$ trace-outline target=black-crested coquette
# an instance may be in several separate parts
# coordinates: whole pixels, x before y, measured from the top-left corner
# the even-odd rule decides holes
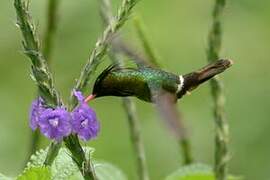
[[[186,93],[191,91],[204,82],[210,79],[216,75],[223,72],[232,65],[232,61],[225,59],[221,59],[202,68],[196,71],[191,72],[184,75],[178,75],[155,68],[150,67],[130,68],[120,68],[117,66],[113,65],[104,70],[99,76],[96,81],[94,86],[93,93],[95,97],[112,96],[126,97],[127,96],[134,96],[144,101],[153,102],[156,96],[160,93],[165,92],[174,95],[175,101],[180,98]]]

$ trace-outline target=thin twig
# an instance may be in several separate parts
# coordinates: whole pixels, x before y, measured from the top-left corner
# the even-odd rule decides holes
[[[140,130],[140,123],[136,113],[136,107],[134,103],[131,98],[127,97],[123,97],[123,107],[127,115],[127,118],[129,123],[130,135],[137,161],[137,167],[138,175],[140,180],[148,180],[149,178],[146,162],[144,147],[142,138]],[[114,20],[111,4],[110,0],[101,0],[100,3],[100,8],[101,16],[105,25],[110,25]],[[120,56],[114,48],[115,43],[120,44],[116,42],[122,41],[121,40],[117,38],[112,41],[112,49],[109,53],[110,58],[113,62],[113,63],[117,64],[121,67],[123,66],[123,62]]]
[[[215,175],[217,180],[227,180],[227,166],[229,153],[228,149],[229,135],[228,124],[227,120],[225,116],[224,107],[224,103],[225,97],[224,93],[223,86],[220,80],[217,77],[211,80],[211,90],[214,102],[214,108],[215,126],[216,130],[215,141],[216,146],[215,153],[215,167],[214,165]],[[222,30],[221,25],[221,19],[224,9],[226,1],[224,0],[216,0],[213,12],[213,22],[212,27],[209,34],[209,39],[208,50],[207,54],[209,62],[213,62],[219,58],[219,54],[221,47]]]
[[[174,109],[174,113],[173,110],[166,109],[167,111],[171,111],[172,114],[175,114],[175,116],[176,117],[170,119],[174,119],[175,118],[175,121],[179,121],[177,131],[184,131],[182,132],[178,132],[176,133],[181,135],[179,136],[178,134],[177,138],[179,142],[180,147],[182,151],[183,158],[183,164],[191,164],[193,161],[192,153],[191,150],[190,139],[187,134],[185,124],[181,121],[183,121],[182,113],[176,109],[177,108],[171,107]],[[155,67],[160,68],[160,65],[157,63],[159,62],[156,54],[145,34],[142,24],[139,19],[135,19],[134,23],[139,38],[144,48],[145,53],[146,53],[151,64],[153,64]],[[175,106],[171,104],[170,104],[170,106]],[[164,103],[165,101],[164,102],[160,102],[160,103]]]

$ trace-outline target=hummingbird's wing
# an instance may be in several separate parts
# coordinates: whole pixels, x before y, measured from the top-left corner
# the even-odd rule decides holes
[[[154,85],[150,85],[149,87],[151,92],[152,97],[152,101],[156,106],[157,110],[160,114],[162,118],[162,119],[171,131],[174,136],[179,140],[186,138],[186,130],[181,120],[181,118],[180,114],[177,109],[176,105],[176,101],[177,99],[176,95],[164,90],[160,88],[155,87]]]
[[[113,40],[113,45],[112,47],[114,52],[121,53],[128,57],[132,59],[132,63],[133,61],[137,66],[140,70],[140,68],[149,67],[154,67],[155,65],[149,62],[146,57],[135,48],[121,39],[119,38],[117,38]]]

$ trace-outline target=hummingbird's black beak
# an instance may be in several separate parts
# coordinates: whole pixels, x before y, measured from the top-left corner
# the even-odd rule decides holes
[[[182,90],[177,94],[178,98],[181,98],[186,92],[190,92],[191,91],[204,82],[210,79],[216,75],[221,73],[223,72],[233,64],[233,61],[231,60],[225,59],[221,59],[202,68],[194,72],[190,73],[187,74],[183,76],[184,80],[184,86]]]

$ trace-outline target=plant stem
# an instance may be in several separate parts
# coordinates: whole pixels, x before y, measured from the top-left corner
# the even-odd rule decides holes
[[[47,17],[47,24],[44,39],[44,46],[43,51],[45,59],[49,62],[51,59],[51,55],[53,47],[53,43],[56,31],[57,25],[57,11],[59,7],[60,0],[48,0]]]
[[[51,107],[61,106],[61,101],[59,96],[54,86],[51,73],[50,74],[49,69],[47,63],[40,50],[38,40],[35,34],[35,29],[31,21],[30,15],[28,13],[28,5],[24,3],[20,0],[15,0],[14,3],[17,15],[17,23],[21,30],[24,39],[23,43],[26,55],[31,59],[32,63],[32,77],[38,85],[39,89],[39,94],[44,100],[46,104]],[[95,179],[94,173],[86,166],[83,165],[87,162],[86,157],[77,137],[74,138],[72,135],[64,139],[65,143],[72,154],[73,159],[77,164],[82,173],[83,177],[90,180]],[[48,166],[51,165],[57,155],[61,145],[61,143],[56,143],[54,142],[50,145],[46,159],[44,164]]]
[[[83,91],[87,84],[90,76],[94,71],[101,61],[105,54],[107,50],[108,46],[108,42],[113,34],[117,32],[122,26],[125,22],[130,14],[132,9],[138,0],[123,0],[122,4],[118,11],[118,15],[116,16],[116,20],[105,29],[102,35],[98,40],[95,47],[90,56],[86,64],[82,70],[79,78],[75,85],[74,89],[78,90]],[[83,175],[85,179],[96,179],[93,167],[89,165],[92,163],[87,163],[90,159],[88,161],[86,158],[82,148],[79,143],[78,137],[72,135],[64,140],[66,145],[72,153],[74,161],[76,162]],[[76,97],[75,99],[72,92],[71,99],[69,109],[72,110],[77,104]],[[88,164],[89,166],[85,166],[83,165]],[[75,144],[77,147],[73,148]]]
[[[91,160],[86,158],[85,152],[81,146],[78,138],[77,135],[71,135],[67,137],[64,140],[66,146],[70,151],[71,152],[73,161],[76,163],[79,169],[85,180],[97,180],[97,179],[94,168],[95,167],[91,166]]]
[[[48,65],[49,65],[49,61],[51,58],[51,53],[53,44],[53,40],[55,35],[56,25],[56,13],[58,8],[59,0],[49,0],[47,10],[47,26],[46,31],[44,37],[44,46],[43,53]],[[31,133],[31,141],[29,154],[27,160],[28,161],[32,154],[33,154],[38,150],[40,145],[40,141],[42,137],[39,131],[37,130]]]
[[[32,79],[37,83],[39,95],[43,98],[46,104],[51,107],[55,107],[62,104],[57,91],[54,86],[53,79],[48,67],[48,65],[44,57],[41,52],[39,45],[38,39],[35,33],[35,28],[31,21],[31,17],[28,13],[28,5],[20,0],[15,0],[14,3],[17,15],[17,25],[19,26],[23,36],[23,41],[24,53],[31,59],[32,63]]]
[[[224,93],[223,86],[220,80],[216,77],[211,80],[211,90],[214,102],[214,106],[215,128],[216,129],[215,136],[215,167],[214,165],[215,175],[217,180],[227,180],[227,166],[229,153],[228,149],[229,135],[228,124],[227,120],[225,116],[224,105],[225,96]],[[209,40],[207,56],[208,56],[208,62],[212,62],[218,59],[221,47],[222,30],[221,25],[221,19],[224,9],[226,1],[224,0],[216,0],[213,12],[213,22],[212,27],[209,34]]]
[[[150,44],[149,40],[148,40],[144,30],[142,24],[139,19],[135,19],[134,24],[139,38],[141,42],[145,52],[151,64],[155,66],[154,67],[160,68],[157,57],[158,57]],[[181,128],[178,128],[179,131],[183,131],[183,133],[179,132],[178,134],[182,134],[180,136],[178,135],[177,139],[179,139],[179,144],[182,151],[183,159],[183,164],[185,165],[190,164],[194,161],[193,160],[191,149],[190,140],[186,133],[185,134],[185,129],[186,129],[183,122],[181,122]],[[180,112],[176,110],[175,110],[178,115],[175,116],[177,117],[179,122],[183,120],[180,119],[183,119]]]
[[[22,33],[24,41],[23,40],[23,45],[26,55],[31,59],[32,63],[32,78],[36,83],[38,87],[38,93],[44,100],[46,105],[53,108],[57,106],[61,106],[62,104],[58,93],[55,88],[52,76],[49,70],[47,62],[41,52],[39,45],[38,39],[35,32],[35,28],[31,21],[31,18],[28,12],[28,4],[19,0],[14,0],[14,6],[16,10],[17,16],[17,23]],[[50,165],[57,154],[59,149],[61,145],[60,143],[53,143],[50,147],[49,152],[46,158],[45,164]],[[38,138],[34,138],[36,143],[37,139]]]
[[[140,180],[149,180],[149,175],[146,162],[145,153],[141,131],[140,122],[136,113],[136,107],[134,103],[130,97],[124,97],[122,98],[123,102],[123,107],[127,115],[128,122],[129,126],[131,140],[136,157],[137,163],[137,169],[138,175]],[[117,54],[114,54],[113,51],[110,55],[110,57],[114,63],[115,63],[119,64],[120,68],[122,66],[123,62]]]
[[[186,165],[191,164],[193,162],[193,158],[191,149],[190,140],[189,138],[185,137],[186,138],[181,138],[179,144],[180,142],[180,146],[182,151],[182,155],[184,159],[183,160],[183,164]]]
[[[132,8],[133,8],[138,1],[139,0],[123,0],[118,12],[117,16],[115,17],[113,22],[109,25],[107,27],[104,31],[100,38],[98,40],[86,64],[82,70],[79,78],[74,88],[74,89],[79,90],[84,90],[84,89],[88,83],[90,76],[95,70],[97,66],[98,66],[105,54],[108,48],[108,44],[111,39],[112,35],[116,33],[124,24],[128,18],[131,13]],[[73,95],[71,100],[73,107],[72,105],[72,109],[76,104],[77,102]]]
[[[38,94],[43,98],[45,102],[48,106],[53,107],[59,106],[62,104],[59,96],[54,86],[51,73],[49,71],[48,65],[40,50],[38,39],[35,33],[35,29],[33,24],[32,24],[30,15],[28,13],[28,4],[24,3],[20,0],[15,0],[14,3],[17,15],[17,24],[20,28],[24,39],[23,44],[26,55],[31,59],[32,63],[32,79],[37,83],[38,89]],[[55,156],[58,152],[52,152],[50,149],[45,164],[50,165]],[[55,147],[61,146],[61,144],[57,145],[52,143],[51,147],[55,150],[60,149]],[[38,138],[34,136],[33,143],[37,142]],[[35,146],[35,144],[32,145]]]
[[[32,154],[33,154],[38,150],[40,142],[41,136],[40,132],[37,130],[36,129],[33,133],[31,130],[30,143],[29,151],[25,162],[25,164],[26,166],[28,162]]]
[[[137,17],[135,20],[134,18],[134,25],[139,38],[144,49],[145,54],[146,54],[148,59],[154,66],[159,67],[161,66],[159,65],[157,56],[153,48],[150,44],[149,40],[148,40],[144,30],[143,27],[142,23],[141,22]]]
[[[45,166],[49,166],[51,165],[58,154],[59,151],[61,147],[62,143],[57,142],[53,141],[53,143],[52,141],[49,147],[47,155],[45,160],[44,163]]]
[[[137,169],[139,177],[140,180],[149,180],[149,178],[146,161],[144,147],[142,138],[141,133],[140,123],[136,114],[136,108],[134,103],[131,98],[127,97],[124,97],[123,100],[123,106],[127,114],[129,125],[131,139],[136,157],[137,161]]]
[[[140,130],[140,123],[138,118],[136,114],[136,107],[134,103],[131,98],[127,97],[123,97],[125,98],[122,98],[123,102],[123,107],[127,115],[129,126],[131,139],[136,157],[137,163],[137,167],[138,175],[140,180],[149,180],[149,177],[146,162],[144,147],[142,138]],[[114,20],[111,4],[110,0],[101,0],[100,3],[100,8],[101,16],[105,25],[110,25]],[[112,50],[111,50],[109,54],[110,57],[113,63],[118,64],[120,68],[121,67],[123,66],[123,62],[121,58],[117,52]],[[111,46],[114,46],[115,41],[113,41]]]

